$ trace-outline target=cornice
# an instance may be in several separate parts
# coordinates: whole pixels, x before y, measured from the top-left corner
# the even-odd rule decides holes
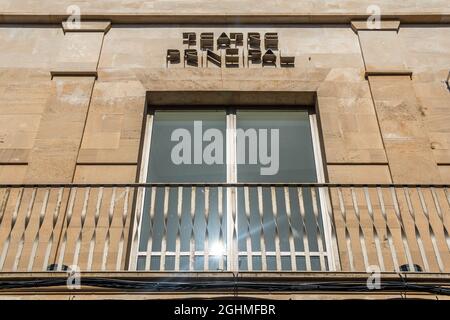
[[[109,21],[113,24],[266,24],[270,21],[270,24],[349,24],[353,21],[366,19],[370,16],[366,14],[339,13],[333,14],[273,14],[269,13],[245,14],[240,15],[230,14],[209,14],[205,13],[193,14],[151,14],[127,13],[125,14],[86,14],[81,17],[81,21]],[[70,15],[64,14],[46,14],[24,13],[0,13],[0,24],[60,24],[68,19]],[[419,13],[415,14],[395,13],[384,13],[381,20],[397,20],[403,24],[450,24],[450,12],[446,13]]]

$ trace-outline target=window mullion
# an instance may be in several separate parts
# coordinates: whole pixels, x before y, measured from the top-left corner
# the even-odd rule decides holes
[[[228,263],[227,270],[232,271],[238,271],[237,240],[237,199],[236,188],[227,187],[227,265]],[[227,171],[227,183],[233,183],[237,182],[236,169],[236,114],[234,109],[229,109],[227,113],[226,147]]]

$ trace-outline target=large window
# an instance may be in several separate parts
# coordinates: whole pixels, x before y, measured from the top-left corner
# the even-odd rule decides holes
[[[137,256],[137,269],[144,270],[179,271],[183,270],[200,271],[234,270],[253,271],[328,270],[329,256],[327,252],[329,245],[324,228],[324,207],[321,202],[322,195],[313,189],[281,184],[323,182],[323,175],[315,116],[308,108],[197,108],[171,108],[154,109],[149,115],[143,168],[145,172],[145,182],[153,183],[154,187],[145,189],[142,206],[142,218],[138,227],[140,232]]]

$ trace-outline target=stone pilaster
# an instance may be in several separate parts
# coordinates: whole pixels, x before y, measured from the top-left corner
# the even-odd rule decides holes
[[[375,108],[387,156],[393,183],[440,183],[441,179],[437,164],[430,149],[431,143],[425,127],[421,105],[415,94],[413,84],[411,80],[412,72],[408,69],[403,56],[401,44],[398,35],[399,24],[394,21],[381,23],[380,29],[368,29],[365,22],[352,22],[352,28],[358,35],[366,69],[366,78],[368,79]]]

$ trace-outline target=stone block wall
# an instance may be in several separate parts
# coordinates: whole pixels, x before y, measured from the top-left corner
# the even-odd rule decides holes
[[[155,91],[288,91],[306,93],[300,104],[315,105],[321,130],[325,172],[330,183],[450,183],[450,91],[444,82],[450,70],[450,26],[444,21],[429,25],[401,23],[383,24],[381,30],[367,30],[358,23],[327,24],[323,23],[295,24],[210,24],[113,24],[102,22],[94,24],[94,30],[87,28],[68,33],[60,23],[20,24],[5,24],[0,26],[0,183],[129,183],[138,181],[147,98]],[[295,68],[247,67],[231,68],[221,67],[166,66],[166,49],[184,49],[182,32],[214,32],[216,38],[223,32],[278,32],[281,51],[296,56]],[[99,221],[87,221],[90,232],[98,222],[97,243],[104,243],[107,226],[111,224],[111,246],[117,246],[123,221],[128,228],[131,222],[122,220],[121,211],[125,204],[118,203],[114,216],[108,221],[108,204],[101,204]],[[79,224],[67,226],[62,218],[52,225],[51,214],[44,220],[43,229],[67,235],[67,255],[71,256],[76,251]],[[80,263],[87,263],[86,249],[90,237],[88,233],[81,241]],[[6,1],[0,7],[7,12],[23,3]],[[159,10],[171,9],[168,1],[154,2]],[[344,270],[349,268],[344,247],[340,246]],[[107,260],[108,268],[116,266],[115,250]],[[124,10],[117,2],[111,1],[111,8],[105,11]],[[87,203],[88,217],[97,209],[95,203]],[[63,195],[63,212],[67,208],[69,195],[66,191]],[[56,259],[61,253],[61,248],[53,248],[50,254]],[[49,206],[55,208],[56,194],[52,194]],[[37,233],[37,219],[28,232]],[[80,220],[81,210],[74,210],[74,219]],[[91,13],[105,8],[91,5]],[[425,239],[426,250],[431,251],[430,240]],[[351,230],[354,235],[358,227],[354,220]],[[310,5],[311,12],[325,11]],[[25,249],[30,250],[31,242],[25,242]],[[46,195],[40,193],[36,196],[39,201]],[[81,208],[84,204],[74,203],[75,208]],[[117,190],[122,198],[125,190]],[[33,195],[25,193],[25,201]],[[350,210],[352,203],[344,203]],[[44,253],[39,251],[40,262]],[[434,271],[436,263],[430,262]],[[11,199],[20,195],[13,193]]]
[[[444,81],[449,71],[450,28],[446,25],[401,25],[393,31],[390,24],[386,30],[358,30],[357,25],[314,25],[218,26],[124,25],[110,26],[106,23],[104,28],[94,31],[64,32],[62,25],[4,25],[0,31],[0,183],[61,182],[135,182],[139,164],[146,96],[156,90],[227,91],[231,90],[315,92],[329,182],[375,182],[420,183],[449,181],[450,150],[449,120],[450,96]],[[222,32],[278,32],[282,51],[296,56],[295,68],[244,67],[236,68],[200,67],[166,66],[165,55],[168,48],[183,49],[182,36],[183,31],[214,32],[216,37]]]

